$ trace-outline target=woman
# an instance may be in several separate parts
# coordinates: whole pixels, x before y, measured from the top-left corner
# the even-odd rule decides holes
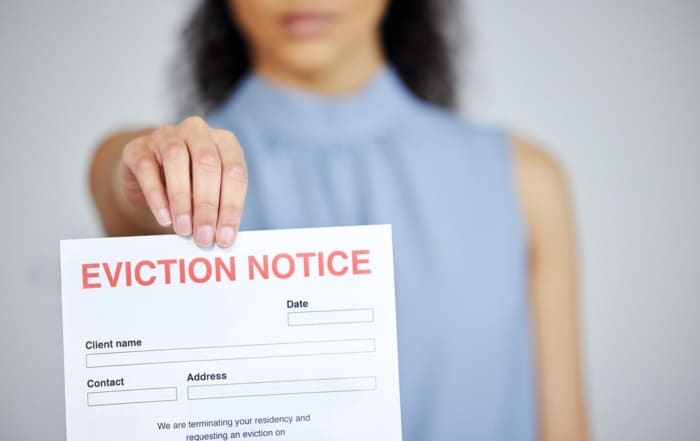
[[[531,142],[499,130],[469,126],[447,110],[454,90],[447,47],[438,23],[440,1],[341,0],[335,1],[205,0],[191,21],[187,41],[200,105],[208,112],[205,120],[191,116],[178,124],[115,134],[100,145],[92,163],[91,187],[106,230],[111,236],[172,231],[192,238],[199,246],[231,246],[238,230],[332,225],[392,223],[395,253],[402,420],[405,439],[552,440],[583,440],[585,436],[576,326],[574,252],[571,215],[564,180],[558,166]]]

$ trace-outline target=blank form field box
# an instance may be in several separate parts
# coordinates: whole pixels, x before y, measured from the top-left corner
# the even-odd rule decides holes
[[[367,308],[365,309],[352,309],[334,310],[316,311],[288,312],[288,326],[294,326],[321,325],[339,324],[360,323],[374,322],[374,312],[373,308]]]
[[[346,354],[369,352],[375,352],[375,341],[373,338],[355,339],[256,344],[208,347],[162,349],[86,354],[86,367],[91,368],[153,364],[160,364],[228,360],[307,356]]]
[[[311,379],[255,382],[214,385],[188,386],[188,399],[193,400],[268,396],[325,393],[361,391],[371,391],[376,390],[376,377],[358,377]]]
[[[88,406],[119,405],[126,404],[148,403],[172,401],[177,401],[177,387],[166,387],[164,388],[136,389],[128,390],[122,390],[95,392],[88,392],[87,397],[87,402]]]

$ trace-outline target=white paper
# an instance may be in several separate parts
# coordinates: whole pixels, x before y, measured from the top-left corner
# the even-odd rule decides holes
[[[401,433],[391,231],[389,226],[354,227],[241,232],[232,249],[200,249],[189,239],[171,236],[73,240],[61,241],[61,258],[67,440],[224,440],[242,438],[298,440],[401,440]]]

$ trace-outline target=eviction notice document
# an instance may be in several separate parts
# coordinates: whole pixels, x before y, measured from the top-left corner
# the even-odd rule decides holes
[[[68,240],[61,242],[61,260],[67,441],[85,441],[277,439],[282,440],[401,440],[401,435],[391,229],[386,225],[376,226],[241,232],[233,248],[199,249],[191,239],[169,236]]]

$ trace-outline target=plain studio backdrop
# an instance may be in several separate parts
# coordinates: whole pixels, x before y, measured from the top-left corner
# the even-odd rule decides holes
[[[697,140],[700,117],[700,3],[696,0],[636,0],[569,2],[537,0],[529,2],[478,0],[469,2],[470,54],[461,61],[466,80],[462,88],[462,114],[476,121],[503,124],[524,131],[546,145],[558,157],[568,173],[577,216],[581,277],[580,310],[588,415],[594,440],[700,440],[700,326],[696,317],[700,307],[700,151]],[[98,2],[90,1],[5,0],[0,7],[0,114],[2,213],[2,247],[0,311],[0,439],[59,440],[65,436],[58,244],[59,239],[100,236],[101,231],[87,192],[87,168],[94,145],[107,133],[120,127],[169,122],[176,116],[169,90],[179,28],[194,3],[190,0]]]

